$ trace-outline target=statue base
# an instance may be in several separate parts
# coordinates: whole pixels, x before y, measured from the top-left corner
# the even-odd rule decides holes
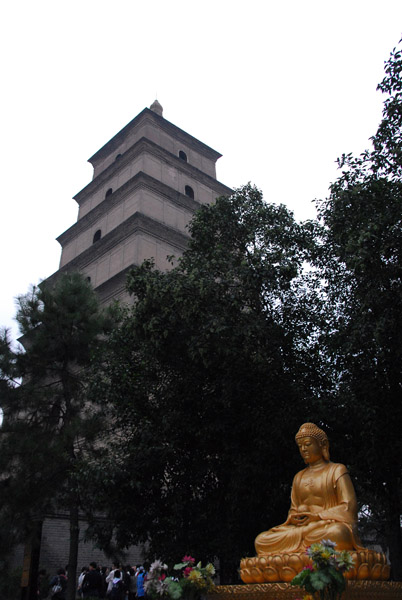
[[[260,583],[289,582],[306,566],[312,562],[304,551],[298,553],[277,553],[268,555],[242,559],[240,566],[240,577],[244,583]],[[357,551],[350,551],[354,563],[354,567],[344,574],[346,580],[353,580],[386,581],[390,575],[390,567],[387,561],[385,554],[367,549]]]
[[[208,600],[296,600],[302,598],[305,592],[296,587],[292,586],[288,583],[272,583],[270,584],[257,584],[222,586],[216,586],[212,591],[208,593]],[[348,581],[346,589],[341,600],[401,600],[402,596],[402,582],[374,581]]]

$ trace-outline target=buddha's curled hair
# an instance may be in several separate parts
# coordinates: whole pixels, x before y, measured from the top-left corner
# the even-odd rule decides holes
[[[326,461],[330,461],[329,454],[329,441],[327,436],[325,432],[313,423],[304,423],[300,428],[295,437],[296,442],[299,438],[308,437],[312,437],[318,441],[323,450],[323,456]]]

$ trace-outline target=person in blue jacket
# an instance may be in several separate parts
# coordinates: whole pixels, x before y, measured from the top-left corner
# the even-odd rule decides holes
[[[144,582],[146,574],[145,571],[144,567],[141,566],[138,571],[137,578],[137,598],[145,598]]]

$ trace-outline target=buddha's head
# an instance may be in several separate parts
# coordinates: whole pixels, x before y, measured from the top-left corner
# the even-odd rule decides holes
[[[330,459],[329,452],[329,441],[326,433],[314,424],[312,423],[305,423],[300,428],[295,437],[296,442],[298,445],[301,454],[306,463],[315,462],[316,459],[323,458],[327,463]],[[305,446],[309,446],[307,450],[305,450]],[[305,445],[301,443],[305,441]]]

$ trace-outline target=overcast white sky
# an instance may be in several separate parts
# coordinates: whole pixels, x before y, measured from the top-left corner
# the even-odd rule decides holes
[[[381,119],[382,98],[375,85],[382,79],[384,62],[402,35],[402,0],[275,1],[267,0],[205,0],[201,1],[157,0],[139,3],[133,0],[8,0],[0,8],[1,93],[1,162],[2,176],[0,253],[1,263],[0,325],[11,327],[16,337],[14,298],[58,269],[60,248],[55,238],[77,220],[77,206],[72,197],[92,179],[92,167],[85,161],[156,97],[164,107],[164,117],[223,154],[217,165],[217,178],[232,188],[251,181],[262,190],[267,201],[286,203],[300,220],[314,216],[313,198],[326,197],[329,183],[336,178],[335,158],[344,152],[362,152]]]

